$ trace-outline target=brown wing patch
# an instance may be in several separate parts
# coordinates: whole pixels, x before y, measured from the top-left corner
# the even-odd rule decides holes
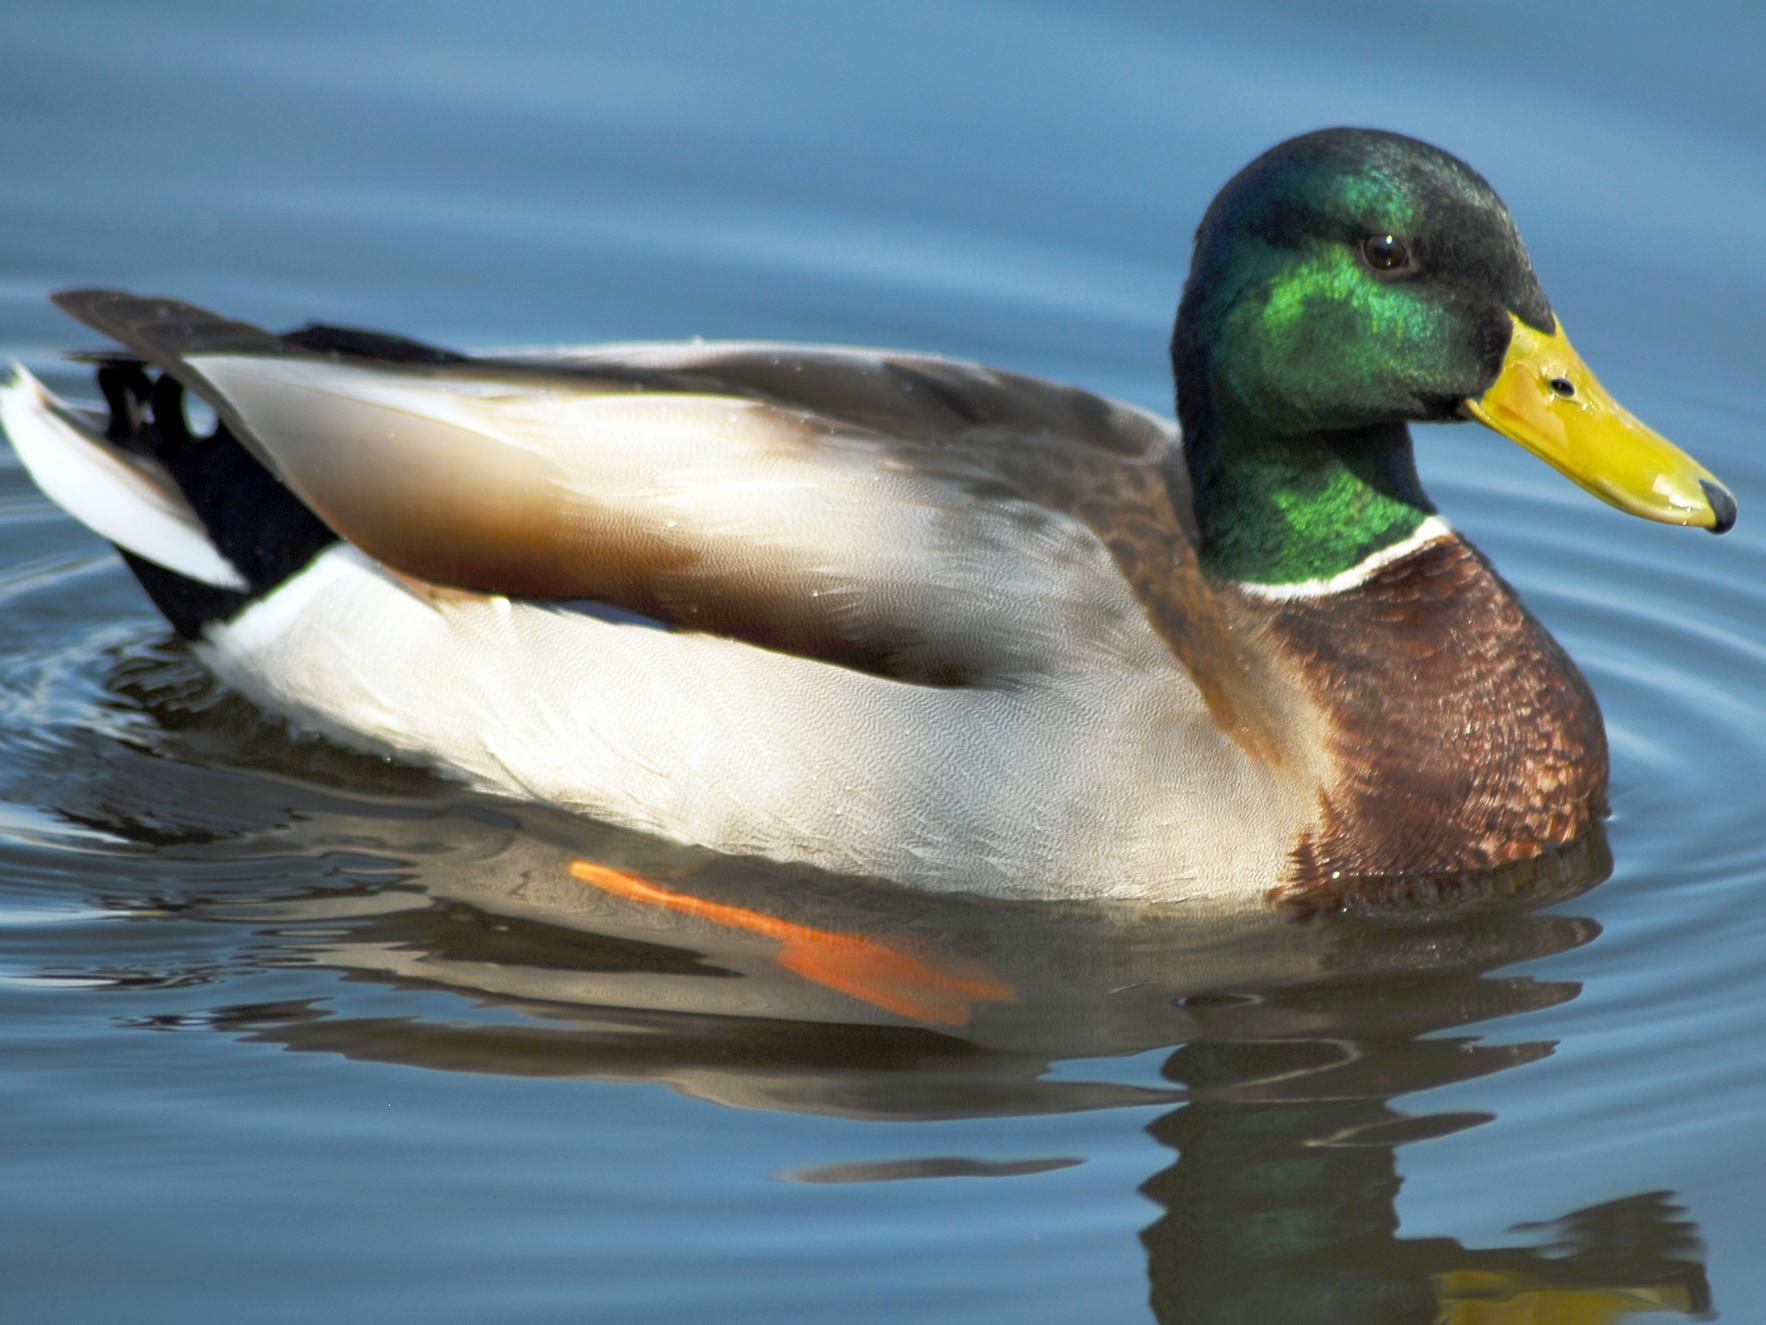
[[[423,419],[415,437],[402,437],[394,417],[369,447],[359,424],[311,428],[311,446],[273,445],[285,478],[328,525],[378,561],[432,584],[540,600],[589,599],[617,606],[681,629],[715,634],[912,683],[945,686],[970,684],[988,668],[985,642],[940,633],[936,624],[902,611],[904,596],[797,548],[723,536],[628,500],[600,500],[556,458]],[[777,420],[784,438],[802,430],[798,420]]]
[[[963,685],[1041,665],[1036,651],[1058,626],[1040,620],[1041,602],[997,602],[1010,585],[965,579],[964,558],[993,557],[994,575],[1014,554],[1005,531],[1016,525],[1030,558],[1041,522],[1069,541],[1082,527],[1107,552],[1157,635],[1194,679],[1220,725],[1259,758],[1278,758],[1281,735],[1266,711],[1257,664],[1240,648],[1195,560],[1181,483],[1174,498],[1169,433],[1143,414],[1067,389],[1039,387],[1053,418],[1034,427],[1022,417],[1033,408],[987,371],[948,365],[937,391],[924,364],[905,376],[883,373],[875,356],[852,355],[843,374],[821,364],[802,396],[833,399],[839,381],[855,388],[836,417],[741,396],[689,396],[651,389],[655,367],[636,365],[647,385],[622,391],[604,374],[498,383],[485,363],[446,369],[203,357],[196,364],[249,421],[280,475],[333,529],[385,564],[431,582],[529,598],[598,600],[666,622],[919,684]],[[695,478],[702,456],[652,465],[638,411],[696,413],[669,436],[715,438],[710,471]],[[766,376],[764,395],[782,394],[793,363],[748,355],[741,373],[721,373],[724,363],[694,365],[692,378],[733,391]],[[758,493],[733,528],[715,508],[718,485]],[[841,523],[864,522],[898,504],[878,528],[887,548],[865,547]],[[791,514],[758,510],[768,491],[796,503]],[[899,547],[932,528],[943,545]],[[884,406],[907,395],[917,402],[892,414]]]

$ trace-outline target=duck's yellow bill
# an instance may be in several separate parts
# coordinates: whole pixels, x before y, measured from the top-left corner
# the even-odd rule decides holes
[[[1463,403],[1463,412],[1515,441],[1590,492],[1619,509],[1659,522],[1698,526],[1722,534],[1734,525],[1737,509],[1733,496],[1710,472],[1615,402],[1579,357],[1563,333],[1561,321],[1553,334],[1542,333],[1511,314],[1513,334],[1496,382],[1481,396]]]

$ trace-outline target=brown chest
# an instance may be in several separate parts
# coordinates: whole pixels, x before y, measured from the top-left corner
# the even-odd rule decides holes
[[[1375,572],[1362,586],[1325,597],[1270,604],[1267,629],[1323,710],[1328,776],[1317,791],[1318,815],[1293,846],[1290,876],[1274,891],[1278,900],[1311,909],[1336,909],[1360,900],[1438,889],[1570,846],[1592,831],[1605,811],[1608,759],[1604,729],[1594,696],[1576,666],[1474,549],[1449,536]]]

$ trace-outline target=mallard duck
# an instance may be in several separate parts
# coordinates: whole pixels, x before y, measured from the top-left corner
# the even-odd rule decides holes
[[[1407,424],[1473,418],[1516,441],[1607,502],[1645,518],[1724,532],[1737,505],[1708,471],[1615,405],[1568,344],[1505,207],[1484,178],[1446,151],[1390,132],[1333,128],[1276,145],[1229,181],[1202,218],[1171,346],[1182,423],[1066,386],[928,354],[787,344],[693,342],[473,356],[398,337],[316,324],[279,335],[173,300],[84,288],[55,295],[57,305],[125,348],[92,356],[106,409],[64,404],[19,367],[0,420],[42,490],[116,546],[155,603],[223,681],[308,730],[445,769],[475,785],[703,845],[924,887],[1016,895],[1345,906],[1388,889],[1465,877],[1560,852],[1593,832],[1605,810],[1607,748],[1595,697],[1570,659],[1422,491]],[[206,437],[186,421],[186,391],[219,416]]]

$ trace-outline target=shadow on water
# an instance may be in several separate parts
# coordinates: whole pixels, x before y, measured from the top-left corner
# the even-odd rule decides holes
[[[1702,1313],[1711,1307],[1696,1227],[1667,1192],[1637,1193],[1585,1210],[1528,1210],[1513,1247],[1399,1235],[1400,1147],[1492,1121],[1490,1113],[1409,1111],[1406,1096],[1534,1063],[1554,1052],[1550,1040],[1486,1040],[1473,1027],[1575,1000],[1582,987],[1508,969],[1591,942],[1593,920],[1495,904],[1436,919],[1196,919],[1179,910],[998,902],[926,895],[700,852],[538,811],[474,798],[410,771],[298,741],[208,687],[189,661],[174,655],[116,664],[105,684],[120,718],[106,753],[39,792],[61,818],[135,873],[91,898],[102,909],[207,921],[229,936],[227,957],[201,970],[106,970],[93,978],[171,985],[265,969],[343,972],[310,996],[131,1019],[144,1030],[198,1025],[290,1050],[451,1072],[659,1083],[726,1106],[858,1119],[969,1119],[1120,1110],[1170,1154],[1137,1188],[1159,1208],[1141,1233],[1154,1313],[1163,1322],[1612,1322],[1651,1312]],[[780,1175],[818,1184],[1043,1173],[1086,1161],[1063,1153],[996,1162],[953,1154],[827,1166]],[[397,1014],[351,993],[363,986],[413,995]],[[184,762],[209,747],[226,750],[231,769]],[[1129,1059],[1164,1055],[1155,1077]],[[418,993],[448,992],[443,1014]],[[35,776],[56,780],[47,752]]]

